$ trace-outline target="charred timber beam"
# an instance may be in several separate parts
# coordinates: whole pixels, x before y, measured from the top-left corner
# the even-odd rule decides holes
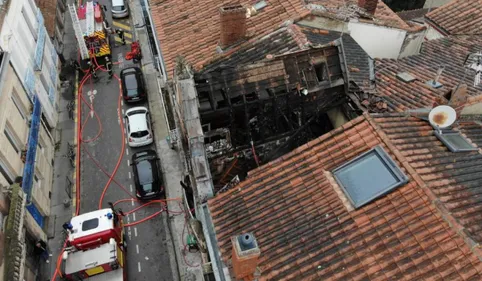
[[[223,77],[225,87],[225,91],[223,91],[223,96],[226,100],[228,104],[229,116],[229,120],[231,132],[231,135],[234,136],[235,134],[234,121],[233,110],[232,106],[229,92],[229,88],[227,84],[227,82],[224,76]]]
[[[314,115],[304,124],[296,130],[293,134],[289,136],[289,138],[286,142],[282,143],[265,158],[263,160],[267,162],[271,160],[272,156],[273,158],[279,150],[289,144],[294,140],[294,137],[298,135],[303,129],[307,128],[310,124],[317,116],[318,115]]]

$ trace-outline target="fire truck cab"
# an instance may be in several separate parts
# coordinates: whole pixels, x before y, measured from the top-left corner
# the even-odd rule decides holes
[[[71,219],[68,239],[69,245],[65,250],[63,256],[64,261],[63,266],[64,277],[68,280],[76,281],[80,280],[97,281],[103,280],[118,281],[126,281],[127,279],[125,264],[126,242],[124,238],[124,234],[122,220],[122,215],[112,209],[106,208],[76,216]]]

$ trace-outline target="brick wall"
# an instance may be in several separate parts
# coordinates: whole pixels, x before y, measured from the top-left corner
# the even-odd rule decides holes
[[[54,36],[55,32],[56,17],[57,1],[59,0],[35,0],[35,1],[37,5],[40,9],[44,18],[45,26],[49,37],[51,38]]]

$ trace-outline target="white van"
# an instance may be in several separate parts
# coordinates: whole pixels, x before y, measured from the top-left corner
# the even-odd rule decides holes
[[[115,18],[121,18],[126,17],[129,15],[128,6],[125,0],[112,0],[112,17]]]

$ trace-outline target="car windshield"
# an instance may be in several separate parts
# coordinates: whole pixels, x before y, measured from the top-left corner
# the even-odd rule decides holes
[[[137,81],[136,76],[135,74],[129,74],[125,76],[125,81],[126,89],[129,90],[136,90],[138,89],[138,85]]]
[[[132,110],[134,111],[130,111],[126,114],[129,116],[131,116],[137,114],[145,114],[146,112],[146,110]]]
[[[137,164],[138,177],[140,185],[145,185],[153,183],[154,178],[153,175],[152,167],[151,163],[147,160],[143,160]]]
[[[113,6],[112,9],[114,11],[121,11],[125,10],[125,6]]]
[[[141,131],[133,132],[131,133],[131,137],[135,138],[139,138],[144,137],[150,134],[149,133],[147,130],[143,130]]]

